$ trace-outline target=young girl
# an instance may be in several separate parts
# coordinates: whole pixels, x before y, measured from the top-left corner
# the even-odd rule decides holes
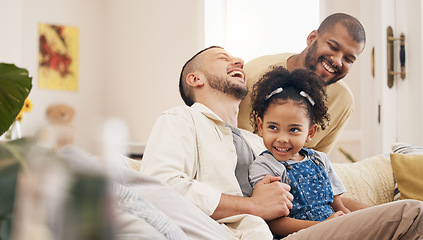
[[[249,179],[252,187],[266,175],[280,176],[282,182],[289,184],[294,198],[290,216],[276,219],[268,222],[270,228],[275,236],[285,236],[323,221],[350,212],[342,203],[339,196],[346,190],[340,179],[333,170],[328,156],[324,153],[304,148],[304,144],[312,139],[319,127],[324,130],[329,118],[325,104],[326,98],[325,86],[322,80],[311,71],[304,69],[298,69],[291,72],[282,67],[276,67],[267,73],[254,85],[252,95],[252,107],[251,118],[257,131],[262,138],[267,149],[251,165],[249,171]]]

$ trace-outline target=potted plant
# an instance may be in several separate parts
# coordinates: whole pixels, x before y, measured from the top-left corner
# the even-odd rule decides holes
[[[7,131],[14,121],[22,108],[24,104],[25,100],[28,96],[31,90],[32,86],[32,77],[30,77],[28,71],[25,69],[17,67],[14,64],[0,63],[0,135]]]
[[[27,70],[22,68],[16,67],[14,64],[0,63],[0,135],[6,132],[14,122],[31,90],[32,86],[32,79],[29,75]],[[10,232],[12,221],[12,216],[15,199],[15,194],[18,171],[25,163],[15,145],[17,143],[4,143],[0,144],[0,224],[0,239],[6,239],[10,238]]]

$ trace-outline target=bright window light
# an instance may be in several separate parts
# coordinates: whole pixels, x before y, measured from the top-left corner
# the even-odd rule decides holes
[[[306,39],[308,34],[313,30],[317,29],[319,22],[319,1],[313,0],[205,0],[205,46],[217,45],[223,47],[231,54],[248,61],[259,56],[287,52],[300,53],[306,46]]]

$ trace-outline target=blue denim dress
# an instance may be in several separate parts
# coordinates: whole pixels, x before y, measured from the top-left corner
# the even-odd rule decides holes
[[[293,203],[293,207],[289,216],[296,219],[316,221],[321,221],[325,220],[335,212],[330,205],[333,201],[333,193],[330,181],[326,172],[324,169],[323,164],[315,159],[314,153],[310,150],[306,148],[302,148],[309,154],[310,159],[292,164],[288,164],[285,162],[281,162],[285,167],[291,189],[291,193],[294,197]]]

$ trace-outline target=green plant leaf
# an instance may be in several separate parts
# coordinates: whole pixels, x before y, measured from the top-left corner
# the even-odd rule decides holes
[[[19,113],[23,106],[25,100],[29,94],[32,87],[32,77],[30,77],[27,70],[22,68],[16,67],[14,64],[0,63],[0,135],[7,131]]]

